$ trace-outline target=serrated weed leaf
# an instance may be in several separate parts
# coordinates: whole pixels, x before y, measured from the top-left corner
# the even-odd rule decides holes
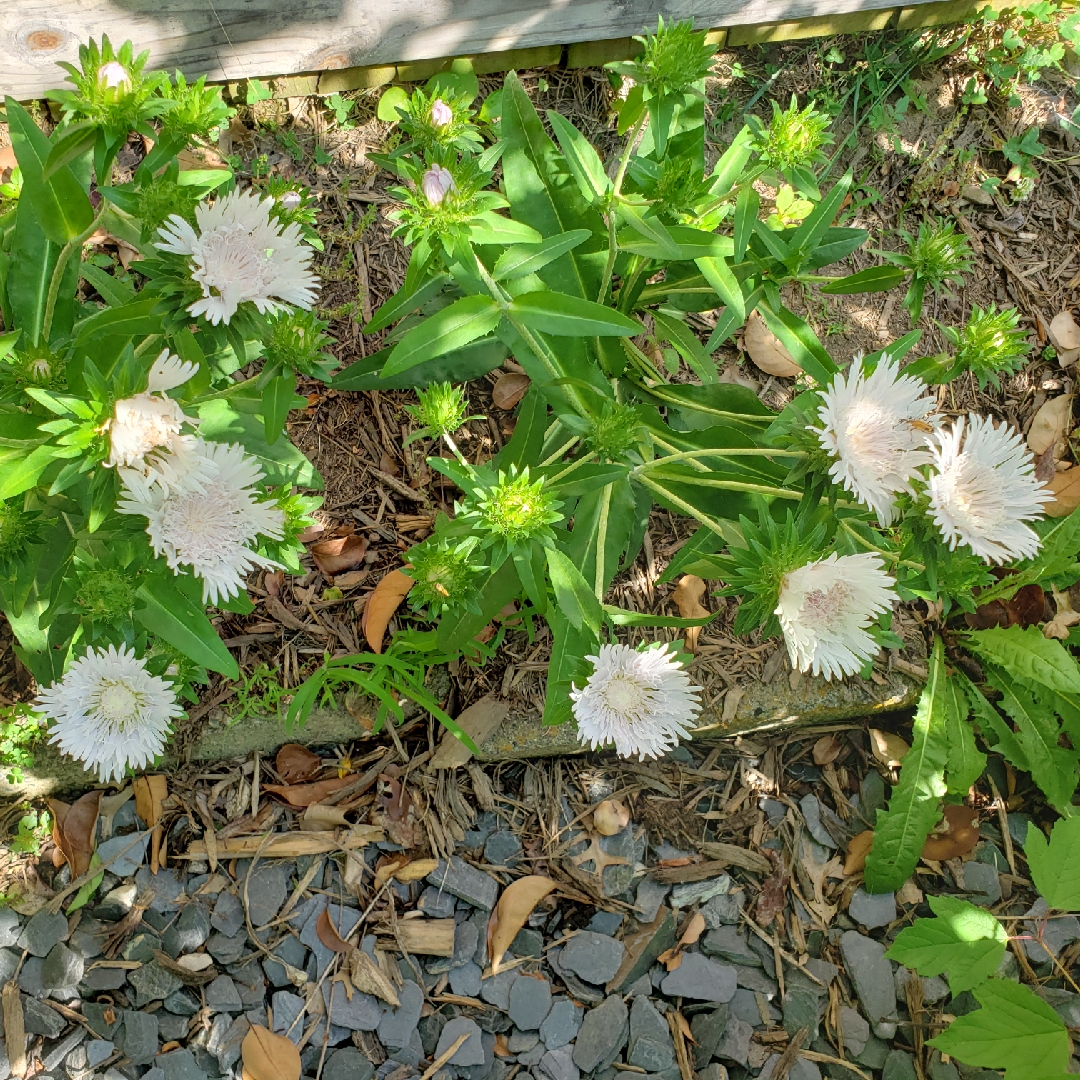
[[[1007,939],[1004,929],[995,917],[988,912],[966,901],[946,896],[931,896],[928,901],[936,917],[932,919],[918,918],[913,925],[902,930],[886,955],[889,959],[902,963],[926,977],[947,973],[951,993],[955,995],[965,990],[971,990],[986,981],[998,968],[1004,955]]]
[[[1025,850],[1033,883],[1052,908],[1071,911],[1080,910],[1080,816],[1058,820],[1054,825],[1049,842],[1034,823],[1029,823]]]
[[[1005,1080],[1034,1080],[1065,1072],[1070,1057],[1070,1042],[1068,1032],[1062,1020],[1052,1008],[1027,987],[1009,981],[994,979],[976,988],[973,993],[982,1008],[957,1019],[941,1034],[930,1041],[930,1045],[966,1064],[1005,1070]]]
[[[1045,638],[1038,627],[1032,626],[1025,629],[1014,626],[1007,628],[995,627],[965,635],[965,642],[979,657],[1003,668],[1011,675],[1027,682],[1035,682],[1066,693],[1080,693],[1080,667],[1059,641]]]

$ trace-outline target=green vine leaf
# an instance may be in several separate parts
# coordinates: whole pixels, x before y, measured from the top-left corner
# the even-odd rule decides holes
[[[1080,817],[1071,817],[1056,821],[1049,842],[1034,823],[1029,823],[1025,850],[1033,883],[1051,907],[1061,910],[1080,911]]]

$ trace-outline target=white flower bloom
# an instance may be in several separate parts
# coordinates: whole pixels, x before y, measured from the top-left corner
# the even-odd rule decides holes
[[[997,563],[1035,556],[1041,544],[1038,535],[1024,522],[1041,516],[1044,503],[1053,501],[1053,495],[1034,475],[1034,467],[1022,437],[1004,425],[996,428],[990,418],[970,414],[967,418],[968,429],[965,437],[965,418],[958,418],[950,430],[937,434],[932,443],[934,470],[929,481],[931,513],[951,551],[963,543],[984,561]]]
[[[171,354],[168,349],[164,349],[153,363],[148,376],[148,392],[164,392],[182,385],[189,380],[197,373],[199,365],[191,362],[181,361],[179,357]]]
[[[204,201],[196,207],[198,233],[181,217],[173,214],[159,232],[158,249],[191,257],[192,278],[201,285],[204,297],[187,308],[192,315],[204,315],[211,324],[229,323],[241,303],[251,301],[262,314],[289,304],[306,309],[313,305],[319,283],[309,267],[312,249],[301,242],[301,227],[294,222],[282,229],[270,216],[273,199],[261,199],[250,190],[234,191],[211,204]]]
[[[98,81],[104,86],[111,89],[115,89],[123,93],[130,91],[132,84],[130,75],[126,68],[118,62],[112,61],[101,66],[98,71]]]
[[[143,769],[162,753],[171,722],[183,713],[168,682],[147,672],[145,666],[126,645],[117,650],[113,647],[92,649],[71,665],[62,680],[40,692],[39,707],[54,722],[50,741],[97,773],[102,781],[121,780],[128,768]]]
[[[570,695],[580,741],[595,748],[614,742],[617,752],[625,758],[637,754],[642,758],[659,757],[677,745],[680,738],[690,738],[688,727],[700,710],[700,688],[693,685],[677,660],[667,653],[667,645],[639,651],[624,645],[602,645],[598,656],[587,657],[595,666],[583,689],[572,688]]]
[[[453,120],[453,111],[441,98],[437,98],[432,104],[430,114],[432,124],[437,127],[444,127],[450,124]]]
[[[434,165],[423,174],[421,181],[421,188],[425,196],[432,205],[439,205],[445,197],[455,186],[452,174],[445,168],[439,165]]]
[[[874,511],[882,525],[890,524],[894,517],[893,497],[899,492],[912,492],[911,481],[918,468],[932,460],[925,448],[935,402],[920,380],[900,374],[894,361],[884,355],[871,375],[864,375],[861,354],[856,356],[846,377],[839,373],[823,395],[824,403],[818,414],[823,427],[815,431],[824,450],[837,457],[830,469],[831,478]]]
[[[877,653],[878,647],[866,629],[877,615],[890,609],[894,598],[894,579],[883,571],[880,556],[870,553],[840,556],[834,552],[828,558],[807,564],[784,575],[776,611],[782,628],[792,665],[797,670],[824,674],[826,679],[857,673],[866,661]]]
[[[256,566],[275,567],[279,564],[256,553],[248,546],[260,535],[280,540],[283,535],[283,513],[274,503],[257,501],[258,485],[264,476],[259,465],[240,445],[199,441],[198,454],[212,466],[209,478],[186,476],[170,488],[135,475],[124,474],[125,492],[117,507],[119,512],[145,516],[148,520],[147,532],[156,555],[164,557],[175,574],[186,566],[203,581],[203,602],[212,603],[238,594],[247,573]]]

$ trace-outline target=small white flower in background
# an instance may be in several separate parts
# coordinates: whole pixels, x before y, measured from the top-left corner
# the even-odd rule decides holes
[[[98,80],[105,87],[125,92],[131,89],[131,77],[126,68],[118,62],[113,61],[100,66],[98,73]]]
[[[675,747],[681,738],[690,738],[689,726],[700,710],[700,688],[692,685],[681,664],[667,652],[667,644],[640,651],[620,645],[601,645],[599,655],[586,657],[594,664],[594,671],[580,691],[575,685],[570,694],[579,740],[595,749],[613,742],[620,756],[659,757]]]
[[[988,564],[1033,557],[1041,547],[1038,535],[1023,522],[1041,517],[1044,503],[1053,501],[1054,496],[1034,475],[1034,466],[1022,437],[1005,426],[995,427],[991,419],[972,414],[956,419],[951,429],[937,434],[932,443],[934,471],[929,480],[931,514],[951,550],[963,543]]]
[[[430,114],[432,124],[437,127],[444,127],[453,122],[453,110],[441,99],[437,98],[432,104]]]
[[[123,474],[125,490],[117,506],[119,512],[147,517],[147,532],[156,555],[163,556],[175,574],[187,567],[202,580],[204,603],[215,603],[238,594],[249,571],[257,566],[275,567],[279,564],[254,552],[249,546],[260,535],[279,540],[283,535],[284,514],[274,503],[257,501],[263,473],[256,459],[246,454],[240,445],[199,441],[198,453],[210,466],[210,476],[186,476],[170,488],[135,475]]]
[[[815,431],[824,450],[837,457],[830,468],[832,479],[873,510],[883,526],[894,520],[894,496],[900,492],[912,493],[911,482],[918,468],[932,460],[926,448],[935,403],[920,380],[900,374],[894,361],[884,355],[871,375],[863,374],[861,354],[856,356],[847,375],[837,375],[822,395],[824,403],[818,415],[823,427]]]
[[[176,214],[158,231],[161,239],[156,248],[191,258],[192,278],[201,285],[204,296],[186,309],[194,316],[204,315],[211,324],[229,323],[241,303],[252,301],[261,314],[278,310],[287,304],[306,309],[312,308],[319,283],[309,267],[312,249],[301,241],[300,225],[292,223],[283,228],[270,217],[271,199],[260,199],[253,191],[234,191],[211,204],[204,201],[196,207],[198,231]]]
[[[781,625],[793,668],[825,675],[825,679],[858,673],[865,661],[877,654],[878,647],[866,629],[877,615],[890,609],[894,598],[894,579],[883,570],[880,556],[871,552],[842,556],[833,553],[828,558],[807,564],[785,575],[775,611]]]
[[[454,188],[454,181],[450,171],[439,165],[434,165],[423,174],[421,181],[421,188],[428,201],[433,205],[441,204],[447,193]]]
[[[63,679],[40,692],[39,707],[53,721],[50,741],[91,769],[105,782],[123,779],[127,768],[143,769],[162,753],[171,722],[183,713],[168,682],[147,672],[144,663],[126,646],[110,647],[92,649],[71,664]]]

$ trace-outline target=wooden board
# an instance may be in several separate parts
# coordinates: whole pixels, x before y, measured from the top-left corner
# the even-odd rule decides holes
[[[697,27],[707,28],[783,22],[892,7],[896,0],[778,0],[6,0],[0,7],[0,91],[24,100],[64,83],[57,60],[76,61],[78,44],[106,33],[116,45],[131,38],[139,49],[150,49],[150,68],[180,68],[189,76],[205,74],[214,81],[378,65],[626,37],[655,26],[658,13],[673,19],[693,19]]]

